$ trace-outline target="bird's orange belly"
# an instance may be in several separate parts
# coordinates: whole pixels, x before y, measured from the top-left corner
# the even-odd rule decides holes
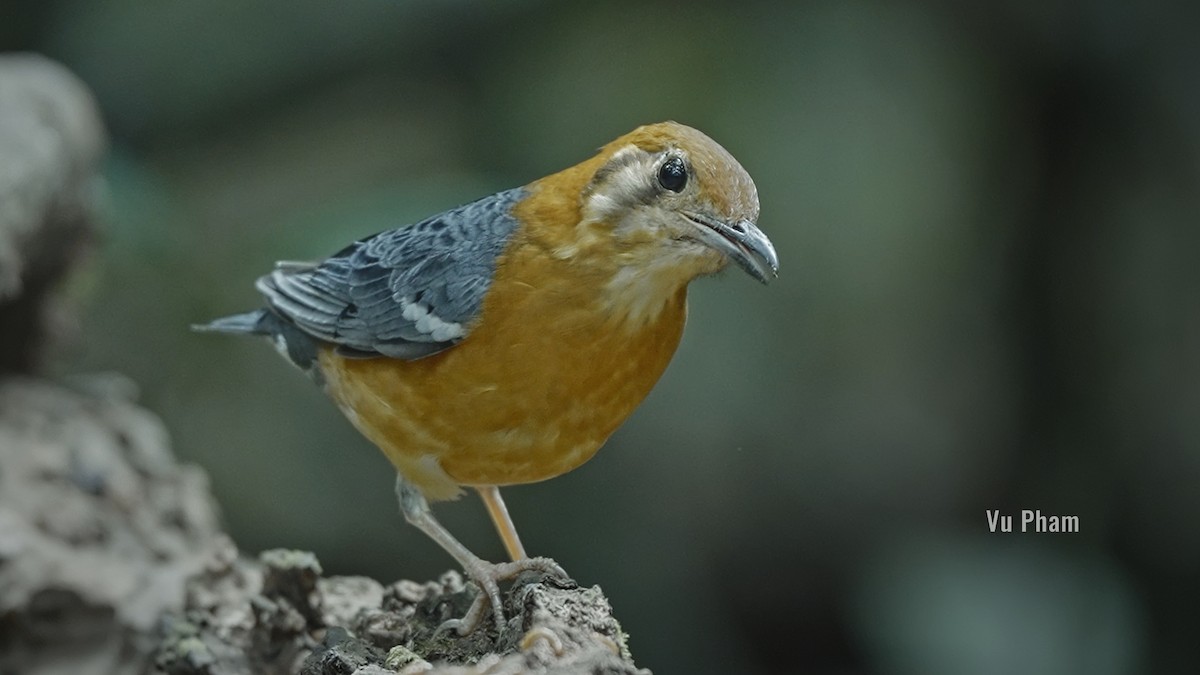
[[[455,497],[461,485],[506,485],[539,481],[565,473],[587,461],[651,390],[676,350],[682,331],[686,309],[682,294],[653,323],[636,332],[593,330],[569,323],[532,330],[498,322],[491,327],[482,326],[462,343],[437,355],[414,361],[387,359],[348,359],[326,349],[319,359],[332,397],[363,434],[379,446],[402,474],[433,500]]]

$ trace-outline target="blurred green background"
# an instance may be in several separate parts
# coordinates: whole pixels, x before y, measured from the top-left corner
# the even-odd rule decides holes
[[[760,187],[763,227],[779,248],[781,278],[765,289],[738,272],[693,285],[691,321],[680,351],[655,392],[591,463],[565,477],[505,493],[529,550],[556,557],[581,583],[603,585],[623,621],[639,663],[661,673],[1117,674],[1194,672],[1200,657],[1200,89],[1197,4],[870,2],[593,2],[301,1],[7,0],[0,16],[0,49],[37,50],[65,62],[95,90],[113,138],[106,170],[111,207],[101,256],[74,284],[85,313],[79,338],[57,365],[61,373],[119,370],[140,383],[143,402],[167,420],[179,455],[208,469],[229,529],[247,553],[278,546],[314,549],[329,572],[427,579],[451,560],[398,515],[389,465],[316,390],[261,343],[188,333],[187,325],[257,305],[251,282],[277,259],[319,259],[350,240],[573,165],[603,143],[643,123],[673,118],[705,130],[740,159]],[[1078,515],[1081,534],[989,534],[986,509]],[[476,498],[436,507],[447,526],[486,558],[504,555]]]

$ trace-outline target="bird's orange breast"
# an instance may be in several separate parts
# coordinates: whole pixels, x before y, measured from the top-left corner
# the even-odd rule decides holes
[[[452,348],[421,360],[347,359],[325,349],[319,359],[330,393],[354,424],[431,500],[457,496],[460,485],[504,485],[539,481],[565,473],[589,459],[653,388],[677,348],[686,318],[686,285],[674,290],[654,319],[634,328],[601,311],[599,295],[604,279],[594,271],[548,255],[537,245],[517,242],[500,265],[479,318],[466,340]]]

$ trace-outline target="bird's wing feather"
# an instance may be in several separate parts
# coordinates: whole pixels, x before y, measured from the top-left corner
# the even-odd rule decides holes
[[[282,263],[272,273],[259,279],[257,285],[274,311],[311,336],[336,345],[355,356],[382,355],[411,360],[441,351],[462,340],[479,314],[499,257],[517,225],[510,210],[525,194],[520,188],[486,197],[403,228],[382,232],[357,242],[319,264]]]

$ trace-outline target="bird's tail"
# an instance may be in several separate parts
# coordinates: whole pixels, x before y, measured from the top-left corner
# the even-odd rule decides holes
[[[323,381],[317,365],[319,342],[269,309],[260,309],[254,311],[223,317],[206,324],[195,324],[191,326],[193,331],[268,336],[280,354],[309,375],[321,385]]]
[[[191,329],[198,332],[212,332],[238,334],[271,335],[272,332],[268,316],[269,314],[266,310],[261,309],[216,319],[206,324],[192,324]]]

